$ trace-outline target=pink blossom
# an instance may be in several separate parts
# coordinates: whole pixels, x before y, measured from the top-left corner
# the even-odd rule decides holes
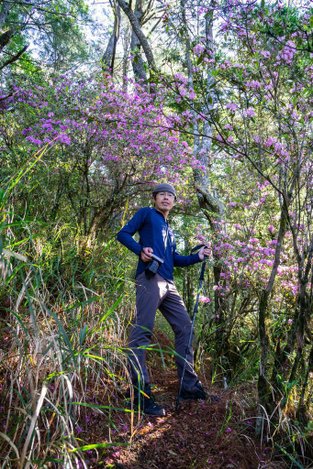
[[[42,145],[42,140],[36,138],[32,136],[27,136],[26,139],[27,140],[33,144],[35,145],[39,145],[38,146]]]
[[[260,53],[263,57],[267,59],[270,58],[271,54],[269,51],[265,50],[261,50]]]
[[[293,59],[296,51],[296,46],[294,42],[290,40],[289,39],[285,45],[282,51],[278,54],[277,58],[288,65],[291,65]]]
[[[252,108],[248,108],[244,111],[244,115],[247,117],[254,117],[256,115],[254,109]]]
[[[253,81],[246,82],[245,84],[248,88],[255,89],[259,89],[263,86],[262,85],[259,81],[255,80],[251,80]]]
[[[255,135],[254,134],[253,139],[255,142],[255,143],[260,144],[262,141],[261,137],[257,135]]]
[[[52,124],[49,122],[44,123],[42,125],[42,129],[46,129],[45,130],[50,132],[54,130]]]
[[[224,31],[223,32],[228,30],[230,28],[230,24],[229,22],[226,22],[222,23],[220,27],[220,31]]]
[[[241,257],[238,257],[237,260],[238,263],[242,263],[245,262],[245,258]]]
[[[190,88],[189,93],[188,95],[189,99],[194,100],[196,98],[196,94],[194,90],[192,88],[191,90]]]
[[[260,241],[256,238],[250,238],[249,242],[252,244],[256,244]]]
[[[234,112],[238,109],[238,105],[236,103],[230,102],[232,103],[227,103],[225,107],[231,111]]]
[[[270,137],[264,142],[266,143],[264,143],[266,147],[270,147],[275,144],[277,140],[275,138],[271,137]]]
[[[276,142],[274,145],[274,148],[277,153],[280,153],[282,149],[282,144],[280,142]]]
[[[201,296],[200,295],[199,300],[201,303],[206,303],[206,304],[211,302],[211,299],[209,297],[203,296]]]
[[[230,124],[226,124],[224,127],[225,130],[233,130],[233,126]]]
[[[202,44],[201,43],[197,44],[197,45],[193,47],[193,51],[195,55],[199,56],[204,52],[205,48],[206,47]]]

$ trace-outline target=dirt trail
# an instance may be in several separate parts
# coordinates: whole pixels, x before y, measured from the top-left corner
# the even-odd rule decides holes
[[[160,418],[143,417],[137,424],[131,444],[128,448],[117,447],[113,448],[105,459],[104,467],[120,469],[232,469],[282,469],[286,467],[282,462],[274,458],[270,447],[261,447],[254,434],[255,411],[250,404],[254,401],[253,388],[246,387],[239,390],[208,389],[212,397],[205,401],[183,401],[178,411],[174,411],[177,392],[177,379],[175,370],[162,370],[162,374],[154,372],[156,384],[154,391],[157,402],[163,405],[167,411],[167,416]],[[127,433],[117,429],[129,429],[129,417],[126,423],[124,415],[124,424],[117,424],[115,438],[127,437]]]

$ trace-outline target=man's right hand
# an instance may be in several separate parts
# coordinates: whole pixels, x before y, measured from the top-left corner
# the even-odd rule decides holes
[[[153,253],[153,249],[150,247],[144,247],[141,252],[140,255],[141,260],[144,262],[150,262],[152,259],[151,254]]]

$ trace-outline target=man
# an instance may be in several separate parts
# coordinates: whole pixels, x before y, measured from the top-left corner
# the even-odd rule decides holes
[[[167,183],[157,184],[153,191],[154,208],[147,207],[141,208],[125,226],[118,232],[117,239],[139,257],[136,274],[136,314],[129,337],[129,346],[131,350],[129,357],[133,383],[136,390],[135,405],[148,415],[160,416],[165,415],[165,409],[155,403],[150,386],[150,379],[145,360],[145,348],[150,344],[155,320],[156,310],[159,309],[171,326],[175,335],[175,355],[178,377],[183,379],[180,397],[184,399],[203,399],[207,397],[193,366],[193,350],[188,345],[191,332],[191,321],[184,304],[173,282],[173,266],[188,266],[202,261],[209,251],[205,246],[198,253],[187,256],[183,256],[177,253],[174,235],[168,223],[168,216],[176,201],[176,192],[173,186]],[[139,233],[139,242],[135,241],[133,235]]]

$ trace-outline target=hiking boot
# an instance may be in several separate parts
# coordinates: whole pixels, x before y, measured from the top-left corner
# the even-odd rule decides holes
[[[143,414],[158,417],[165,416],[166,412],[164,408],[160,405],[156,404],[154,396],[152,395],[150,385],[146,385],[143,391],[140,392],[140,396],[135,396],[134,402],[134,406],[138,411],[140,410]]]
[[[205,400],[209,397],[208,396],[202,385],[200,381],[197,381],[194,386],[190,389],[188,390],[183,388],[180,395],[181,399],[188,400],[188,399],[195,400]]]
[[[143,406],[142,410],[145,415],[146,415],[154,416],[159,417],[167,415],[165,409],[161,406],[157,404],[156,405],[155,398],[151,395],[148,397],[144,397],[143,400]]]

